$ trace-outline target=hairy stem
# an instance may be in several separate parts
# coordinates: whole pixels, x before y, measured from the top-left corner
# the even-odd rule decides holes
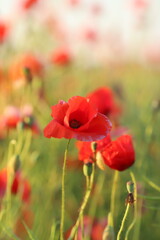
[[[87,204],[92,190],[94,177],[95,171],[95,164],[93,164],[93,168],[92,173],[90,180],[90,183],[87,188],[86,193],[84,197],[83,201],[80,208],[78,217],[76,222],[73,228],[72,229],[70,236],[68,239],[68,240],[72,240],[74,237],[78,229],[80,222],[81,218],[83,215],[84,210]]]
[[[63,166],[62,171],[62,183],[61,181],[62,188],[61,203],[61,215],[60,230],[60,240],[63,240],[64,239],[63,235],[64,231],[64,223],[65,207],[65,174],[66,166],[67,156],[70,140],[69,138],[69,141],[68,141],[64,156]]]

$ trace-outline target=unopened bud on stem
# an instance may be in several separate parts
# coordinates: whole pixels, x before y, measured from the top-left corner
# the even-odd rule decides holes
[[[91,176],[92,172],[92,163],[89,162],[89,163],[83,165],[83,172],[86,177],[87,177]]]
[[[130,193],[134,193],[134,183],[132,181],[128,181],[126,187],[127,187],[127,191]]]
[[[32,76],[32,72],[31,72],[30,68],[26,67],[24,68],[23,69],[23,73],[24,71],[25,78],[28,83],[31,83],[33,78]]]
[[[102,240],[114,240],[115,238],[115,236],[113,226],[113,222],[111,213],[109,213],[108,216],[108,223],[105,229],[104,228],[103,236]]]

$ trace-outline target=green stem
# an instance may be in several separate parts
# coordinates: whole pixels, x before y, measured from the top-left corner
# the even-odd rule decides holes
[[[129,211],[130,205],[128,202],[125,212],[125,213],[123,217],[119,231],[117,235],[117,240],[120,240],[120,238],[122,231],[123,231],[125,222]]]
[[[132,222],[129,226],[126,232],[125,239],[126,240],[128,240],[128,237],[131,230],[135,224],[137,219],[137,189],[136,184],[137,186],[136,181],[134,174],[131,172],[130,173],[131,177],[134,184],[134,201],[135,199],[134,208],[134,217]]]
[[[11,188],[14,175],[13,169],[14,159],[13,157],[15,152],[16,141],[15,140],[11,140],[9,146],[8,156],[7,169],[7,179],[6,196],[6,200],[7,204],[6,207],[6,223],[9,224],[10,224],[10,217],[11,201]]]
[[[86,191],[86,193],[84,197],[83,201],[80,208],[78,217],[76,222],[73,228],[72,229],[70,236],[68,239],[68,240],[72,240],[74,237],[78,229],[80,222],[81,218],[83,215],[84,210],[87,204],[92,190],[94,177],[95,173],[95,165],[93,162],[93,167],[92,174],[90,179],[90,183]]]
[[[112,215],[113,219],[113,227],[114,225],[114,216],[115,204],[115,200],[116,194],[117,184],[119,173],[118,171],[115,171],[113,179],[112,189],[111,196],[110,211]]]
[[[151,187],[160,192],[160,187],[153,182],[151,181],[146,177],[144,177],[144,179]]]
[[[82,235],[81,233],[82,240],[84,240],[84,226],[83,217],[83,213],[80,220],[81,224],[81,229]]]
[[[138,197],[143,199],[152,200],[160,200],[160,196],[153,196],[139,195],[138,193]]]
[[[67,156],[70,140],[69,138],[69,141],[68,141],[64,156],[63,168],[62,169],[62,183],[61,181],[62,186],[62,190],[61,203],[61,215],[60,230],[60,240],[63,240],[64,239],[63,235],[64,229],[64,220],[65,204],[65,172],[66,166]]]
[[[25,135],[25,143],[22,150],[21,155],[22,160],[25,159],[26,156],[29,150],[31,144],[32,138],[32,131],[29,129],[28,129],[24,131]]]

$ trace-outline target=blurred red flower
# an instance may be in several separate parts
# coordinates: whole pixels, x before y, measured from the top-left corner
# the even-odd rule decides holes
[[[26,203],[29,203],[30,201],[31,192],[31,188],[30,184],[27,180],[23,178],[21,172],[19,171],[17,171],[14,175],[11,188],[11,192],[13,195],[17,195],[15,194],[20,193],[21,195],[21,200]],[[5,168],[0,171],[0,198],[3,198],[6,192],[7,185],[8,173],[7,168]]]
[[[0,43],[3,43],[5,40],[8,34],[8,29],[9,29],[7,24],[5,22],[1,21],[0,22]]]
[[[149,2],[146,0],[133,0],[132,3],[134,8],[137,9],[144,9],[148,7]]]
[[[4,111],[3,115],[1,116],[0,121],[1,125],[0,130],[16,128],[18,124],[18,123],[22,123],[22,127],[31,129],[33,133],[38,134],[40,134],[40,129],[33,115],[33,110],[31,106],[29,105],[24,105],[22,109],[20,109],[14,106],[7,106]]]
[[[84,39],[91,42],[96,42],[98,39],[98,35],[96,31],[96,30],[88,28],[88,30],[87,28],[84,32]]]
[[[106,219],[93,219],[93,218],[88,216],[84,216],[83,220],[84,228],[84,235],[86,236],[90,236],[89,240],[90,239],[93,240],[98,240],[102,239],[103,232],[105,228],[107,223]],[[78,229],[77,240],[82,240],[82,231],[80,225]],[[68,239],[72,228],[68,230],[65,235],[65,239]]]
[[[69,5],[73,6],[77,6],[80,2],[80,0],[67,0]]]
[[[41,77],[43,76],[43,65],[39,59],[33,55],[31,54],[26,54],[17,61],[14,61],[13,65],[10,67],[9,76],[10,78],[16,86],[16,83],[14,82],[21,82],[23,85],[26,82],[25,69],[29,69],[30,73],[31,71],[32,76],[36,76]]]
[[[106,116],[113,114],[111,115],[116,115],[120,113],[121,111],[121,110],[115,102],[114,96],[112,90],[106,87],[102,87],[94,91],[87,95],[87,97],[91,100],[92,104],[96,105],[98,107],[98,111],[103,114],[108,115]]]
[[[103,138],[108,134],[112,127],[111,123],[107,117],[97,111],[97,107],[93,105],[91,101],[84,97],[76,96],[71,98],[66,102],[61,100],[57,105],[52,106],[52,111],[51,115],[54,119],[45,127],[44,132],[44,136],[48,138],[54,137],[57,138],[65,138],[69,139],[74,138],[81,141],[92,141],[99,140]]]
[[[22,4],[22,8],[25,10],[28,10],[29,9],[36,4],[39,0],[24,0]]]
[[[101,4],[98,3],[100,2],[96,2],[91,5],[91,10],[94,15],[98,15],[102,12],[103,8],[102,8]]]
[[[57,49],[52,53],[51,58],[51,63],[56,64],[54,65],[59,65],[64,66],[70,64],[72,59],[71,55],[67,49]]]
[[[120,171],[122,171],[128,168],[134,163],[135,159],[135,153],[133,145],[131,136],[127,135],[120,136],[117,140],[113,141],[107,145],[107,146],[101,153],[105,163],[107,165],[111,168]]]
[[[8,129],[12,128],[16,128],[16,127],[19,121],[20,123],[21,119],[21,116],[20,111],[17,107],[13,106],[7,106],[4,111],[3,116],[3,120],[4,118],[5,125]]]

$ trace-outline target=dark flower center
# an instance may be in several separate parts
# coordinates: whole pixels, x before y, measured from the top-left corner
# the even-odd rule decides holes
[[[80,127],[81,125],[81,124],[78,120],[74,119],[69,121],[69,126],[74,129],[76,129]]]

